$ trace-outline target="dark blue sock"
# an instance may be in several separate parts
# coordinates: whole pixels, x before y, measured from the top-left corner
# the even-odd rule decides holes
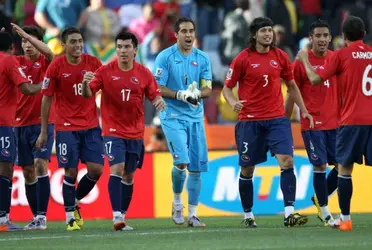
[[[346,175],[340,176],[339,174],[338,179],[338,190],[339,204],[342,216],[343,215],[350,215],[350,206],[353,189],[352,180],[351,175]]]
[[[108,188],[110,200],[113,212],[121,211],[121,197],[122,199],[121,192],[121,184],[122,178],[118,176],[112,175],[111,174],[109,180],[108,184]]]
[[[133,183],[131,184],[124,183],[122,180],[121,185],[121,192],[122,197],[121,204],[121,210],[124,214],[126,213],[128,209],[132,198],[133,190]]]
[[[64,205],[66,213],[67,212],[73,212],[75,209],[75,202],[76,194],[75,185],[76,179],[72,177],[68,176],[65,176],[64,178],[62,191],[63,193]]]
[[[252,211],[253,203],[253,186],[252,177],[246,177],[241,174],[240,173],[239,182],[239,190],[242,206],[245,213],[250,212]]]
[[[86,175],[83,176],[79,182],[76,193],[76,198],[79,200],[83,199],[94,187],[97,181],[89,177],[87,173]]]
[[[2,217],[6,216],[7,212],[9,212],[10,207],[9,204],[10,204],[9,199],[10,198],[9,193],[9,188],[11,181],[8,177],[4,176],[0,176],[0,217]]]
[[[9,197],[8,199],[8,203],[6,213],[9,214],[10,212],[11,203],[12,195],[12,181],[9,182],[8,197]]]
[[[36,217],[38,210],[38,198],[37,185],[38,187],[37,181],[31,184],[25,184],[25,191],[26,195],[29,205],[30,208],[34,217]]]
[[[338,182],[338,171],[336,167],[334,167],[328,175],[327,180],[327,182],[328,196],[332,194],[337,188]]]
[[[294,206],[296,193],[296,175],[295,177],[293,167],[289,169],[281,170],[281,173],[280,184],[283,195],[284,201],[284,206]]]
[[[316,195],[320,206],[322,207],[326,205],[328,205],[328,194],[326,178],[326,173],[325,171],[323,172],[314,172],[313,184],[315,192]]]
[[[38,209],[38,214],[41,215],[46,215],[49,201],[50,195],[50,182],[49,177],[47,174],[46,176],[42,176],[38,177],[38,195],[39,193],[38,202],[39,202]]]

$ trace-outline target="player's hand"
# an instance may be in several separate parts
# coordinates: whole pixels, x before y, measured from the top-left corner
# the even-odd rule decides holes
[[[197,87],[197,83],[194,81],[189,87],[190,90],[191,88],[191,92],[195,94],[195,95],[200,101],[201,96],[201,92]]]
[[[17,25],[13,23],[11,23],[11,25],[14,31],[22,38],[28,40],[29,36],[22,28]]]
[[[239,113],[242,109],[246,100],[239,100],[235,102],[232,106],[234,112]]]
[[[94,73],[89,71],[90,72],[86,72],[84,75],[83,79],[83,83],[88,83],[93,80],[93,79],[95,75]]]
[[[159,96],[160,97],[157,97],[153,100],[152,104],[153,104],[158,112],[160,111],[164,111],[165,110],[165,106],[166,106],[163,98]]]
[[[35,144],[36,148],[40,151],[41,149],[46,147],[47,141],[47,134],[45,133],[40,133],[40,134]]]
[[[302,117],[308,119],[310,122],[310,127],[311,129],[314,128],[314,121],[312,116],[308,113],[302,113]]]
[[[301,49],[298,53],[297,56],[298,60],[300,60],[302,62],[306,60],[307,58],[308,60],[308,51],[305,47],[305,49]]]
[[[0,31],[1,32],[5,32],[5,28],[3,26]]]
[[[188,89],[187,90],[183,90],[177,91],[176,95],[176,99],[184,102],[190,104],[194,105],[198,105],[199,103],[195,95]]]

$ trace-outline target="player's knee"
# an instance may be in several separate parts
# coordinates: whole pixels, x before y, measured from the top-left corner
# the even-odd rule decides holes
[[[133,183],[134,179],[134,172],[124,172],[124,173],[122,177],[123,182],[128,183],[128,184]]]
[[[244,166],[246,167],[241,167],[241,174],[245,177],[252,177],[254,173],[255,167],[256,166]]]
[[[0,162],[0,174],[1,176],[5,176],[9,178],[10,179],[12,179],[13,175],[13,165],[12,163],[4,162]]]
[[[347,165],[343,165],[339,164],[338,167],[338,171],[339,175],[351,175],[353,171],[353,164]]]
[[[281,164],[280,165],[281,169],[289,169],[293,168],[294,164],[293,157],[288,155],[289,156],[283,156],[281,160]]]
[[[22,168],[23,173],[25,180],[26,183],[34,183],[36,180],[36,169],[34,165],[29,165],[31,166],[26,166]]]
[[[65,168],[65,176],[66,176],[70,177],[76,180],[77,178],[77,173],[78,173],[76,168]]]
[[[110,174],[118,176],[123,176],[124,167],[124,163],[122,164],[116,164],[111,166],[110,169]]]
[[[35,164],[36,172],[37,176],[44,176],[48,174],[48,160],[44,159],[41,159],[37,158],[36,160],[35,158],[34,166]]]
[[[179,164],[175,166],[177,167],[177,168],[181,170],[182,170],[186,169],[188,164]]]
[[[325,164],[320,165],[314,166],[314,171],[317,172],[322,172],[326,171],[326,166],[328,165]]]
[[[98,180],[102,174],[103,170],[103,167],[101,165],[97,164],[89,164],[87,170],[88,168],[88,173],[89,177],[95,180]]]

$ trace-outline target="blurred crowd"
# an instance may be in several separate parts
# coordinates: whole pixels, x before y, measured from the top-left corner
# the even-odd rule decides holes
[[[152,70],[155,58],[161,50],[175,43],[173,24],[180,16],[191,17],[196,23],[197,37],[194,46],[203,49],[211,59],[214,78],[213,87],[213,96],[204,101],[206,119],[208,123],[230,124],[236,122],[237,116],[222,97],[221,91],[225,75],[232,60],[240,51],[246,47],[246,40],[249,35],[249,26],[253,19],[260,16],[266,16],[274,20],[277,46],[287,52],[293,61],[298,50],[304,46],[309,46],[308,35],[309,28],[312,22],[320,18],[328,21],[331,26],[333,39],[330,49],[337,49],[344,46],[341,31],[342,22],[349,14],[359,16],[364,20],[368,34],[366,38],[367,43],[372,41],[372,36],[368,32],[372,25],[372,0],[155,0],[151,1],[145,0],[0,0],[0,27],[5,27],[6,31],[11,31],[10,22],[14,22],[22,26],[27,25],[37,25],[45,30],[44,40],[56,55],[64,53],[59,39],[59,35],[63,29],[69,26],[75,26],[81,29],[85,38],[84,51],[97,57],[105,64],[115,59],[115,49],[114,38],[119,31],[128,30],[136,34],[140,42],[139,51],[136,60],[145,65]],[[145,121],[147,125],[156,125],[157,119],[155,110],[150,103],[145,102]],[[283,84],[283,96],[287,92]],[[294,114],[293,119],[296,120],[298,115]]]

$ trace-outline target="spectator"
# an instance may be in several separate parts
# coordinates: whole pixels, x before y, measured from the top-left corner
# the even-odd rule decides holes
[[[21,26],[28,26],[37,25],[37,24],[34,18],[37,0],[17,0],[15,6],[14,14],[13,16],[16,23]]]
[[[150,33],[155,28],[160,25],[160,21],[159,19],[155,17],[155,13],[153,8],[151,4],[145,4],[143,8],[143,15],[132,22],[129,27],[129,31],[133,33],[137,36],[140,45],[148,33]]]
[[[292,51],[290,47],[285,43],[286,33],[285,29],[282,25],[278,25],[278,24],[274,26],[273,29],[275,33],[276,42],[276,46],[287,53],[288,55],[290,60],[292,61],[294,60],[294,56]]]

